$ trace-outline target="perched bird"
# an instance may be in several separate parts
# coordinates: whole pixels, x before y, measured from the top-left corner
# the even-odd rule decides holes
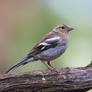
[[[46,65],[49,70],[53,71],[54,70],[55,72],[55,69],[52,65],[51,67],[50,61],[55,59],[57,58],[64,53],[67,47],[69,39],[69,33],[72,29],[73,31],[73,28],[65,24],[61,24],[57,26],[52,30],[52,31],[45,35],[41,41],[31,50],[29,54],[25,57],[18,63],[9,69],[6,73],[7,73],[13,70],[22,65],[24,65],[30,62],[37,61],[37,60],[41,60],[42,63]]]

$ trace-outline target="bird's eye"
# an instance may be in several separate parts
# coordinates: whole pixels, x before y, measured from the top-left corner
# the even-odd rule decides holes
[[[66,27],[62,26],[61,28],[64,29]]]

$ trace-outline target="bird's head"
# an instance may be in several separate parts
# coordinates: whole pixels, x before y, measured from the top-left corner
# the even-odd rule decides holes
[[[61,24],[57,26],[56,26],[53,31],[65,33],[67,33],[72,30],[75,29],[65,24]]]

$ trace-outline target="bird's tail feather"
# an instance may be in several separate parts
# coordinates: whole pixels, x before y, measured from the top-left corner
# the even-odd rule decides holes
[[[8,73],[14,70],[18,67],[22,65],[24,65],[28,63],[29,62],[35,61],[34,60],[34,58],[33,57],[28,59],[26,56],[25,58],[24,58],[18,63],[11,67],[6,73]]]

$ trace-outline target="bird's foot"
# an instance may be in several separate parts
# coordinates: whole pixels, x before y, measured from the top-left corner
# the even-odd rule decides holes
[[[52,72],[59,73],[59,72],[56,68],[52,67],[51,67],[48,69]]]

